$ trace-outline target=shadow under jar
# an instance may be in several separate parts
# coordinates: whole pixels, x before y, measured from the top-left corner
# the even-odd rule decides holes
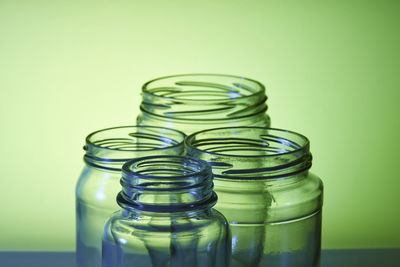
[[[205,162],[194,158],[174,156],[154,156],[136,159],[128,162],[123,166],[123,173],[121,181],[122,189],[117,198],[118,204],[122,207],[122,211],[117,212],[108,220],[104,229],[103,246],[103,267],[129,267],[133,266],[148,267],[160,267],[164,266],[177,267],[228,267],[230,262],[231,241],[228,223],[222,214],[212,208],[217,200],[213,187],[211,167]]]
[[[137,124],[144,125],[162,126],[176,129],[188,134],[209,128],[225,126],[257,126],[268,127],[270,124],[270,119],[266,112],[267,110],[265,89],[262,84],[254,80],[237,76],[213,74],[181,74],[183,75],[168,76],[155,79],[150,81],[143,85],[142,92],[142,102],[140,106],[141,112],[137,119]]]
[[[115,200],[116,196],[121,189],[120,185],[121,169],[124,163],[131,159],[146,156],[163,154],[168,155],[181,155],[184,151],[184,147],[183,142],[185,135],[181,132],[175,130],[157,127],[145,126],[124,126],[100,130],[90,134],[86,139],[86,144],[84,148],[86,152],[84,158],[85,165],[77,183],[76,190],[76,245],[77,267],[97,267],[101,266],[101,243],[103,230],[105,222],[109,216],[119,208]]]
[[[302,267],[319,266],[320,262],[321,236],[321,212],[323,200],[323,185],[321,180],[309,171],[312,159],[307,138],[300,134],[285,130],[257,127],[227,127],[207,130],[195,133],[187,137],[185,144],[188,155],[207,161],[212,165],[214,177],[214,190],[218,194],[219,200],[215,208],[225,216],[230,224],[232,235],[232,267],[281,266]]]

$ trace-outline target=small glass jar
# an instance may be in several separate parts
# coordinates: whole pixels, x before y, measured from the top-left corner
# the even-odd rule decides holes
[[[173,266],[222,267],[229,266],[230,259],[231,241],[228,223],[222,214],[212,208],[217,200],[213,187],[211,167],[206,162],[189,157],[169,156],[154,156],[135,159],[128,162],[123,166],[121,183],[123,187],[117,198],[118,204],[122,207],[122,211],[117,212],[108,220],[104,229],[103,246],[103,267],[125,267],[138,266],[142,267],[163,266]]]
[[[321,212],[323,200],[323,185],[321,180],[309,171],[312,159],[307,138],[300,134],[294,132],[276,129],[257,127],[227,127],[207,130],[195,133],[186,138],[185,145],[188,155],[207,161],[213,166],[215,190],[218,195],[219,200],[215,208],[221,212],[230,223],[232,235],[232,267],[267,266],[299,266],[304,267],[319,266],[320,259],[321,233]]]
[[[140,107],[141,111],[137,119],[137,125],[147,125],[160,126],[172,128],[179,130],[188,134],[205,129],[226,126],[257,126],[268,127],[270,124],[270,119],[266,112],[267,110],[265,89],[262,84],[254,80],[238,76],[211,74],[186,74],[182,75],[168,76],[152,80],[143,85],[142,92],[142,102]]]
[[[76,190],[76,245],[77,267],[97,267],[101,266],[101,243],[104,224],[110,214],[119,209],[115,201],[116,196],[120,190],[120,186],[119,182],[121,175],[121,169],[123,164],[130,159],[145,156],[161,154],[172,155],[181,155],[184,151],[184,147],[183,142],[185,135],[181,132],[175,130],[148,126],[124,126],[100,130],[90,134],[86,139],[86,144],[84,148],[86,152],[84,157],[85,165],[77,183]]]

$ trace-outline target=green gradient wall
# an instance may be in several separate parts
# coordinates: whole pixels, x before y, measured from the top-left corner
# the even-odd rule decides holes
[[[82,166],[84,136],[93,131],[105,127],[133,124],[138,113],[140,86],[149,79],[164,75],[193,72],[225,73],[248,76],[264,83],[267,89],[269,109],[273,126],[298,131],[309,137],[314,158],[313,172],[321,176],[325,185],[325,201],[323,215],[323,248],[377,248],[400,247],[400,215],[399,200],[400,178],[398,165],[400,120],[399,35],[399,1],[108,1],[0,1],[0,98],[1,120],[0,143],[1,150],[0,171],[0,250],[73,250],[75,228],[74,205],[74,187]]]

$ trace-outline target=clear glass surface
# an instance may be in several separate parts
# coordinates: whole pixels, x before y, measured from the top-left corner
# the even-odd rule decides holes
[[[307,138],[294,132],[276,129],[256,127],[230,127],[200,131],[187,137],[185,144],[188,155],[207,161],[212,165],[214,176],[215,191],[218,195],[218,204],[214,207],[225,216],[230,224],[232,235],[232,267],[280,266],[294,266],[305,267],[319,266],[320,259],[321,233],[321,213],[323,197],[323,188],[322,181],[316,176],[309,172],[312,158],[309,149],[309,142]]]
[[[115,199],[118,193],[121,189],[120,181],[122,165],[130,159],[143,156],[163,154],[170,155],[181,155],[184,151],[183,140],[185,135],[178,131],[158,127],[142,126],[124,126],[120,127],[110,128],[94,132],[86,138],[86,144],[84,148],[86,152],[84,157],[85,165],[77,183],[76,190],[76,245],[77,267],[97,267],[101,266],[101,253],[102,235],[105,222],[112,213],[119,209]]]
[[[103,245],[103,267],[125,267],[138,266],[142,267],[163,266],[174,266],[221,267],[230,266],[231,241],[228,223],[222,214],[212,208],[217,199],[212,189],[212,174],[210,166],[203,161],[187,157],[161,156],[141,158],[127,162],[123,168],[123,176],[121,180],[123,187],[117,199],[122,210],[116,213],[108,220],[104,230]]]
[[[140,107],[141,111],[137,119],[137,124],[144,125],[163,126],[176,129],[188,134],[205,129],[210,128],[226,126],[240,126],[244,125],[269,127],[270,123],[270,119],[266,112],[267,110],[265,89],[262,84],[254,80],[238,76],[211,74],[184,74],[182,75],[168,76],[155,79],[143,85],[142,92],[142,102]]]

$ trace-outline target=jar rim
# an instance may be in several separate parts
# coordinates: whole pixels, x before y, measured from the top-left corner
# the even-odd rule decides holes
[[[185,146],[198,152],[213,155],[219,156],[223,156],[237,158],[267,158],[279,156],[284,155],[289,155],[297,153],[301,151],[308,152],[310,144],[309,139],[305,136],[301,134],[293,131],[277,128],[261,127],[253,126],[238,126],[234,127],[223,127],[207,129],[193,133],[187,136],[184,141]],[[250,129],[271,130],[276,132],[289,133],[301,138],[304,142],[300,147],[290,151],[279,153],[275,153],[264,155],[239,155],[224,153],[212,152],[200,149],[190,144],[192,140],[196,135],[206,132],[225,130],[234,129]]]
[[[177,147],[182,145],[186,136],[183,132],[178,130],[165,127],[152,126],[142,125],[126,125],[124,126],[119,126],[106,128],[95,131],[91,133],[86,137],[85,142],[86,140],[86,145],[89,145],[96,148],[113,151],[119,151],[134,152],[154,150],[158,150],[169,149]],[[182,136],[182,140],[174,140],[178,143],[174,144],[169,145],[171,146],[158,147],[150,149],[127,149],[113,148],[107,147],[100,145],[94,143],[92,139],[95,135],[108,131],[110,131],[119,129],[123,129],[125,128],[138,129],[142,128],[143,129],[149,128],[150,129],[157,129],[164,130],[177,133],[181,138]]]
[[[186,156],[157,155],[132,159],[124,164],[122,168],[122,177],[120,181],[122,186],[122,190],[118,196],[117,201],[120,206],[124,208],[163,212],[172,212],[210,207],[214,205],[217,199],[215,192],[213,192],[213,176],[211,166],[206,162],[200,159]],[[166,198],[159,198],[155,196],[166,196]],[[154,171],[157,175],[152,175]]]
[[[199,170],[194,171],[194,172],[189,174],[172,176],[168,176],[168,179],[176,179],[189,178],[195,176],[206,176],[212,174],[211,168],[210,164],[203,160],[196,158],[188,156],[163,155],[162,155],[158,155],[154,156],[149,156],[132,159],[126,162],[122,167],[122,171],[124,175],[130,178],[149,179],[165,179],[165,176],[151,175],[142,174],[132,171],[131,166],[136,163],[144,162],[152,160],[161,159],[166,159],[164,160],[173,159],[181,159],[183,164],[184,161],[188,161],[195,162],[199,166]]]
[[[256,80],[242,76],[226,74],[206,73],[188,73],[186,74],[181,74],[169,75],[156,78],[149,81],[143,84],[142,89],[142,93],[150,94],[151,96],[160,98],[175,99],[174,97],[166,97],[155,94],[149,91],[149,86],[155,82],[172,78],[181,77],[189,77],[193,76],[193,77],[197,76],[206,77],[208,76],[213,77],[222,77],[229,78],[240,79],[254,83],[258,86],[257,91],[251,93],[251,94],[238,97],[235,97],[235,99],[244,99],[248,98],[253,97],[258,94],[265,94],[265,86],[260,82]],[[183,99],[189,101],[208,102],[206,103],[213,102],[220,102],[222,99],[209,100],[211,99]]]

